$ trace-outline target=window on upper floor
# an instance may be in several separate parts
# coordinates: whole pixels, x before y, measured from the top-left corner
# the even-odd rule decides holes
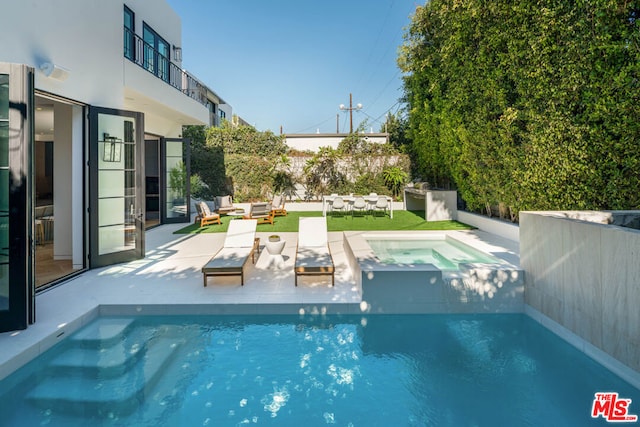
[[[133,61],[135,60],[134,36],[135,34],[135,16],[133,12],[126,6],[124,6],[124,56],[129,59]]]
[[[143,50],[144,60],[144,68],[153,73],[164,81],[169,81],[170,46],[165,40],[161,37],[149,26],[145,23],[143,23],[143,38],[144,46]]]

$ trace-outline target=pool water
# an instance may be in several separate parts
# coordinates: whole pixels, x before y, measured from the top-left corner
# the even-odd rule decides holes
[[[380,262],[391,264],[432,264],[442,270],[459,270],[459,263],[482,263],[499,264],[504,262],[498,258],[475,249],[467,245],[452,239],[415,239],[399,240],[383,239],[375,240],[366,240]]]
[[[617,391],[621,397],[632,399],[631,413],[640,413],[640,392],[523,314],[502,315],[393,315],[324,317],[276,316],[244,316],[102,318],[71,336],[0,383],[0,426],[123,426],[314,425],[373,426],[471,426],[606,425],[603,419],[591,419],[590,410],[596,391]]]

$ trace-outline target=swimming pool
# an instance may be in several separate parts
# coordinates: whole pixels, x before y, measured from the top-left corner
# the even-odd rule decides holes
[[[591,420],[590,411],[595,391],[617,391],[621,396],[640,403],[640,392],[547,330],[524,314],[502,315],[248,316],[104,317],[83,328],[0,383],[0,426],[46,425],[50,426],[121,425],[131,426],[284,425],[479,425],[597,425],[601,420]]]
[[[376,255],[383,263],[400,264],[432,264],[442,270],[460,270],[460,264],[471,263],[504,264],[504,262],[498,258],[482,252],[460,242],[443,236],[439,238],[421,239],[368,239],[367,242]]]

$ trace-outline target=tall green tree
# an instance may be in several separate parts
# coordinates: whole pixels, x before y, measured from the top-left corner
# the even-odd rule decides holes
[[[381,125],[380,132],[385,132],[389,134],[389,143],[394,147],[402,152],[407,152],[409,141],[406,134],[407,126],[407,119],[399,113],[388,113],[385,122]]]

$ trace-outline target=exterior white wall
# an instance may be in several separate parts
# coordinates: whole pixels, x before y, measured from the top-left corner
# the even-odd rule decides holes
[[[80,144],[73,144],[71,156],[71,175],[72,196],[71,217],[72,263],[73,269],[80,269],[84,267],[84,221],[86,214],[84,208],[84,147]],[[72,141],[81,141],[83,138],[84,126],[83,108],[79,106],[72,106]]]
[[[71,229],[72,225],[72,175],[68,172],[72,170],[72,153],[73,149],[72,130],[72,106],[56,103],[54,107],[54,172],[53,181],[54,185],[53,198],[54,210],[54,260],[61,260],[71,259],[72,253]]]
[[[123,101],[123,70],[121,65],[123,58],[123,5],[119,2],[106,2],[98,0],[61,0],[53,2],[40,1],[34,2],[11,2],[3,7],[3,13],[12,19],[6,19],[3,25],[3,33],[15,35],[15,39],[2,45],[2,56],[5,61],[23,63],[30,65],[38,69],[43,62],[50,62],[70,70],[67,80],[60,81],[47,77],[40,72],[36,72],[35,81],[36,88],[85,103],[106,106],[121,106]]]
[[[227,104],[219,104],[218,107],[219,111],[223,111],[225,114],[225,120],[232,122],[233,112],[231,105]],[[218,112],[218,122],[221,123],[221,120]]]
[[[58,0],[54,1],[7,2],[3,7],[3,15],[10,18],[3,21],[3,34],[14,38],[0,44],[0,57],[3,61],[27,64],[38,69],[44,62],[50,62],[68,70],[68,76],[64,81],[45,76],[40,70],[35,73],[35,88],[90,105],[138,111],[150,116],[146,121],[146,131],[166,136],[179,136],[181,124],[207,124],[209,120],[207,108],[124,57],[123,50],[123,9],[125,4],[135,13],[135,33],[141,35],[144,21],[171,45],[182,47],[180,18],[165,1],[138,0],[116,1],[90,0]]]
[[[295,135],[285,135],[285,143],[291,148],[301,151],[307,151],[318,152],[320,147],[329,147],[336,149],[341,141],[345,138],[349,136],[349,134],[299,134]],[[387,134],[374,133],[370,134],[361,134],[370,142],[383,144],[387,142],[388,136]]]
[[[640,281],[640,264],[638,258],[640,243],[640,230],[601,223],[605,215],[590,213],[576,215],[570,212],[520,212],[520,244],[521,264],[526,272],[525,302],[534,309],[634,370],[640,373],[640,295],[637,288]],[[600,222],[596,223],[576,218],[590,218]],[[640,210],[635,215],[639,218]]]

